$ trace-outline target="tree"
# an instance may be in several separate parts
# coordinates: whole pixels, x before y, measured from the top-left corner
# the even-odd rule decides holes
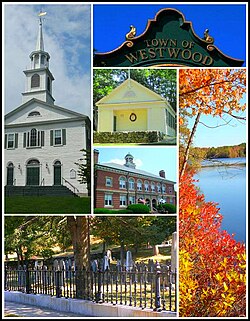
[[[196,131],[198,125],[202,114],[216,116],[220,117],[227,125],[228,121],[224,117],[228,115],[231,117],[240,121],[243,121],[247,118],[236,115],[236,112],[244,111],[246,107],[246,104],[242,104],[241,100],[244,96],[246,89],[246,74],[245,70],[241,69],[180,69],[179,74],[179,96],[180,118],[180,132],[184,132],[183,126],[186,127],[187,125],[186,117],[195,117],[195,120],[192,129],[184,140],[184,147],[182,143],[180,158],[180,177],[183,175],[187,166],[191,147]]]
[[[79,180],[81,184],[87,183],[88,195],[89,197],[91,194],[91,153],[91,149],[82,149],[81,151],[84,153],[83,158],[81,158],[79,159],[80,163],[74,163],[79,166],[78,171],[78,175],[80,178]]]
[[[235,112],[244,111],[245,107],[241,100],[244,96],[246,88],[246,75],[245,70],[227,69],[181,69],[179,73],[180,77],[179,84],[180,104],[180,131],[181,135],[180,150],[179,209],[179,298],[179,313],[181,317],[211,317],[226,316],[233,317],[246,315],[246,259],[245,244],[235,241],[233,235],[229,235],[226,231],[221,231],[221,222],[222,218],[216,204],[212,202],[205,202],[203,194],[199,194],[193,180],[194,171],[192,167],[193,160],[192,149],[192,143],[202,114],[208,114],[228,122],[224,117],[229,116],[240,121],[244,121],[246,117],[237,115]],[[187,118],[195,117],[194,123],[191,130],[187,129]],[[211,157],[216,150],[211,149]],[[228,152],[224,148],[223,153]]]
[[[204,202],[204,194],[199,194],[192,178],[192,173],[185,173],[180,181],[179,192],[179,256],[179,315],[182,317],[237,317],[246,315],[246,258],[245,247],[243,243],[234,241],[234,238],[225,231],[221,230],[221,225],[222,217],[215,203],[211,202]]]

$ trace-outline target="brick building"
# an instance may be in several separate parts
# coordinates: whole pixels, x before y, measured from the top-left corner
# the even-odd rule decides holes
[[[176,205],[176,194],[174,187],[175,182],[166,179],[164,170],[159,171],[159,176],[136,168],[135,164],[133,161],[133,157],[129,152],[125,157],[125,164],[121,165],[116,163],[98,163],[99,151],[94,149],[95,177],[95,189],[94,208],[125,209],[129,204],[146,203],[152,211],[159,203],[168,203]]]

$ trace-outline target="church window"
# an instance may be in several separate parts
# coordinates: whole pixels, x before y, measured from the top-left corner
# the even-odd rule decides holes
[[[7,142],[7,148],[9,149],[13,149],[14,147],[14,141],[15,137],[14,134],[7,134],[8,139]]]
[[[66,129],[58,129],[54,130],[51,130],[50,133],[50,145],[53,146],[59,146],[66,145]]]
[[[40,86],[40,76],[38,74],[34,74],[31,78],[31,88],[38,87]]]
[[[145,181],[144,184],[145,191],[149,191],[149,185],[148,181]]]
[[[36,111],[33,111],[28,114],[29,117],[36,116],[40,116],[41,115],[40,112]]]
[[[40,131],[34,128],[33,128],[28,132],[24,133],[23,140],[23,147],[27,147],[28,148],[33,147],[31,148],[38,147],[44,146],[44,131]]]
[[[157,189],[160,194],[161,191],[161,184],[159,182],[157,185]]]
[[[155,192],[155,183],[153,181],[151,184],[151,191],[154,192]]]
[[[162,186],[162,193],[166,193],[166,187],[164,183]]]
[[[62,131],[60,130],[55,130],[54,134],[55,132],[55,138],[54,145],[61,145],[62,143]]]
[[[70,172],[70,179],[75,179],[76,177],[76,171],[73,169],[71,169]]]

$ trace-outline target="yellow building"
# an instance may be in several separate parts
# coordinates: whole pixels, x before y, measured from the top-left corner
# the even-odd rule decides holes
[[[96,104],[98,108],[98,123],[97,132],[120,132],[143,131],[159,131],[168,136],[172,137],[176,136],[176,120],[175,122],[176,113],[166,99],[132,79],[130,77],[108,95],[99,100]]]

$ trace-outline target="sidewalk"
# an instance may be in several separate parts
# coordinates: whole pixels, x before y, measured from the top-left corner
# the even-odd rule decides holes
[[[23,317],[27,318],[32,317],[39,318],[66,317],[70,317],[81,318],[88,317],[90,316],[76,314],[69,312],[62,312],[49,309],[41,307],[25,304],[22,304],[14,302],[9,301],[5,301],[4,308],[4,317],[16,317]]]

